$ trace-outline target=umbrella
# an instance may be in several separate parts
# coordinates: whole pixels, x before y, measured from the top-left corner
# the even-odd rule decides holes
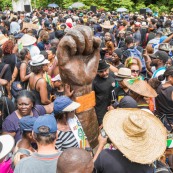
[[[115,11],[120,12],[124,12],[129,11],[125,8],[119,8]]]
[[[80,2],[76,2],[71,5],[72,8],[79,8],[84,6],[86,5]]]
[[[146,12],[148,13],[152,13],[152,10],[150,8],[146,8]]]
[[[53,3],[51,4],[50,4],[47,6],[51,8],[55,8],[59,7],[57,4]]]

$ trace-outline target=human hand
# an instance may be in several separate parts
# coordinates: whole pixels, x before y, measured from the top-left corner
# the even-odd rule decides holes
[[[98,137],[99,146],[105,147],[103,146],[105,146],[107,142],[107,138],[109,137],[103,137],[100,133]]]
[[[70,89],[70,85],[66,84],[65,84],[64,88],[64,92],[67,97],[71,97],[72,96],[74,91],[70,91],[71,87]]]
[[[62,81],[71,85],[76,85],[80,86],[87,85],[91,84],[92,81],[96,75],[97,71],[97,69],[100,57],[100,52],[99,48],[101,40],[97,37],[93,37],[93,33],[91,28],[87,26],[76,26],[73,30],[69,30],[66,35],[62,38],[58,46],[58,63],[62,79]]]
[[[107,109],[108,111],[113,110],[114,110],[114,107],[111,105],[107,107]]]

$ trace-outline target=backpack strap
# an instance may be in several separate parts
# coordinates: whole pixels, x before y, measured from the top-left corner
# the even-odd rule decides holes
[[[5,64],[0,74],[0,77],[1,79],[4,74],[9,65],[7,64]]]

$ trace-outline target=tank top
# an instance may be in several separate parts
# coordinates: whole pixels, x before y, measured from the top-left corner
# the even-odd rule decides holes
[[[37,84],[40,79],[44,79],[43,78],[39,78],[39,80],[38,78],[35,84],[35,86],[33,90],[31,90],[34,94],[36,98],[36,102],[34,102],[38,105],[42,105],[41,100],[40,92],[36,90],[36,88]],[[51,90],[52,90],[51,86],[46,82],[47,84],[48,98],[49,100],[50,98]]]
[[[168,119],[169,117],[172,118],[173,118],[173,101],[171,95],[172,97],[173,87],[173,86],[170,86],[166,88],[163,88],[162,83],[157,89],[158,96],[155,98],[156,106],[156,112],[158,116],[159,114],[159,117],[163,116],[164,114],[167,115]]]

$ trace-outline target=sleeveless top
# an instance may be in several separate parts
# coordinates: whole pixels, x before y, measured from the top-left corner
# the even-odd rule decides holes
[[[44,79],[43,78],[39,78],[39,80],[38,78],[35,84],[35,86],[33,90],[31,90],[34,94],[36,98],[35,102],[36,101],[35,103],[39,105],[43,104],[41,103],[41,99],[40,92],[36,90],[36,88],[37,84],[40,79]],[[52,90],[51,85],[50,87],[49,83],[46,82],[47,84],[48,98],[49,99],[50,99],[50,95]]]
[[[159,114],[159,117],[163,116],[164,114],[167,115],[168,119],[169,117],[173,119],[173,102],[172,98],[173,86],[170,86],[166,88],[163,88],[162,83],[157,89],[158,96],[155,98],[156,106],[156,111],[158,116]]]

